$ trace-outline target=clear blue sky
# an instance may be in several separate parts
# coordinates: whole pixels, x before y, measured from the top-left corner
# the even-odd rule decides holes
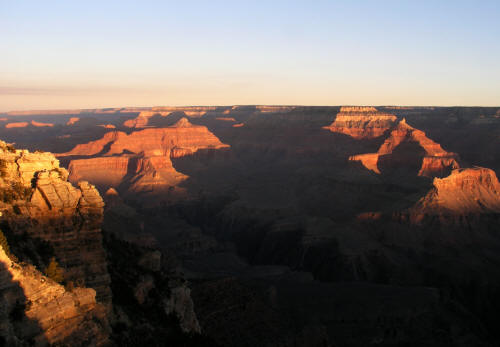
[[[0,0],[0,111],[20,109],[171,105],[286,104],[336,105],[345,104],[458,105],[500,105],[500,1],[271,1],[105,1],[46,1]]]

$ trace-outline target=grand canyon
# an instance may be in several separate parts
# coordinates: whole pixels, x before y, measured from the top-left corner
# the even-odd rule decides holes
[[[2,301],[0,341],[3,345],[59,345],[132,346],[140,343],[153,346],[492,346],[500,344],[497,315],[500,308],[500,184],[497,177],[500,167],[500,107],[298,106],[190,106],[0,112],[0,220],[1,228],[0,267]],[[63,277],[53,276],[55,266]]]

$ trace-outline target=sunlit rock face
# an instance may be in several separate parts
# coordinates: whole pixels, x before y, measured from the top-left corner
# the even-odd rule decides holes
[[[70,126],[76,124],[80,119],[81,118],[75,117],[71,117],[66,124],[68,126]]]
[[[192,154],[201,149],[218,149],[230,147],[224,144],[204,126],[192,125],[187,118],[181,118],[175,125],[165,128],[153,128],[137,131],[130,134],[118,131],[106,133],[102,139],[79,145],[72,150],[59,156],[99,156],[92,158],[71,160],[69,165],[70,181],[75,182],[82,179],[87,180],[105,189],[122,185],[131,193],[144,192],[152,193],[171,192],[181,182],[188,177],[174,169],[171,158],[177,158]]]
[[[421,168],[417,175],[431,177],[443,177],[449,174],[451,170],[459,168],[458,159],[457,154],[445,151],[439,144],[426,137],[425,133],[408,125],[404,118],[398,124],[391,132],[390,135],[384,142],[376,153],[370,153],[351,156],[348,160],[355,161],[359,161],[368,169],[378,174],[381,173],[379,165],[381,156],[389,156],[393,154],[395,149],[403,143],[409,142],[418,144],[424,150],[424,156],[422,160]]]
[[[130,128],[143,128],[148,127],[151,119],[156,116],[165,117],[170,115],[175,112],[182,112],[186,116],[192,118],[196,118],[204,116],[208,112],[215,111],[216,107],[193,106],[191,107],[154,107],[149,110],[145,111],[141,111],[136,118],[130,119],[124,122],[123,125]]]
[[[143,128],[147,126],[151,117],[158,115],[162,117],[166,117],[172,113],[169,111],[165,112],[157,111],[143,111],[139,113],[139,114],[136,118],[128,120],[123,123],[124,126],[131,128]]]
[[[101,224],[103,217],[103,201],[95,187],[86,182],[78,182],[77,188],[68,182],[68,172],[59,166],[59,162],[52,153],[44,152],[31,153],[26,150],[15,150],[0,141],[0,157],[1,169],[0,186],[3,196],[0,206],[2,219],[13,233],[47,241],[51,246],[58,261],[65,269],[66,280],[81,283],[96,290],[97,300],[109,307],[111,303],[110,279],[107,270],[106,258],[102,246]]]
[[[56,345],[104,345],[108,342],[109,328],[104,307],[96,302],[96,293],[94,289],[88,288],[74,288],[70,291],[63,286],[49,279],[32,266],[15,262],[8,257],[0,245],[0,294],[2,310],[0,312],[0,335],[8,346],[20,346],[31,341],[37,346]]]
[[[397,118],[393,115],[377,111],[375,107],[365,107],[352,106],[348,107],[341,107],[340,111],[337,115],[335,120],[331,125],[324,128],[333,132],[345,134],[357,139],[369,139],[379,137],[383,135],[388,130],[393,126]]]
[[[433,187],[411,210],[413,219],[417,221],[427,215],[460,215],[490,213],[500,213],[500,184],[494,171],[488,168],[474,167],[475,168],[459,169],[453,170],[450,176],[441,179],[436,177],[433,182]]]

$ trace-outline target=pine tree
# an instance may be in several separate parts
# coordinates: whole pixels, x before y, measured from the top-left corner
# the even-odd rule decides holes
[[[6,254],[10,259],[11,256],[10,249],[6,238],[2,231],[0,229],[0,245],[3,249]]]
[[[48,266],[45,270],[46,276],[58,283],[62,283],[64,279],[63,270],[59,265],[55,258],[56,257],[52,257],[50,262]]]

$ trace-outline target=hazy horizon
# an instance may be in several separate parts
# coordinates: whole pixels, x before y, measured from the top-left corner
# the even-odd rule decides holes
[[[183,3],[152,1],[137,3],[130,1],[91,1],[66,3],[27,1],[0,1],[0,34],[3,50],[0,60],[0,112],[23,110],[82,109],[95,108],[203,105],[303,105],[307,106],[370,105],[447,106],[500,106],[500,22],[500,4],[494,0],[471,3],[460,1],[423,2],[375,1],[316,2],[312,4],[299,1],[248,2],[192,1]]]

